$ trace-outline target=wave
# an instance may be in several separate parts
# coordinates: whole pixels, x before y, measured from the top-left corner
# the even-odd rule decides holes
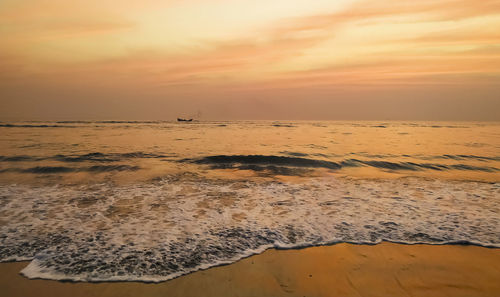
[[[213,179],[185,174],[165,177],[152,182],[118,186],[106,183],[75,186],[49,186],[33,187],[18,185],[0,186],[1,208],[4,223],[0,228],[0,260],[5,261],[25,259],[33,260],[23,272],[27,277],[87,281],[129,280],[159,282],[201,269],[232,262],[270,248],[298,248],[342,242],[365,244],[376,244],[382,241],[406,243],[449,244],[473,244],[490,247],[500,247],[500,219],[495,211],[500,205],[495,196],[500,188],[500,183],[461,182],[410,178],[391,180],[366,180],[343,178],[317,178],[305,183],[265,182]]]
[[[20,156],[0,156],[0,162],[17,162],[34,161],[38,160],[40,159],[32,156],[22,155],[18,155]]]
[[[47,123],[39,124],[29,123],[31,124],[19,123],[0,123],[0,127],[11,128],[76,128],[85,127],[89,125],[96,124],[156,124],[169,123],[164,121],[115,121],[111,120],[107,121],[89,121],[69,120],[67,121],[55,121]],[[73,124],[80,124],[77,126]]]
[[[500,157],[488,157],[484,156],[468,155],[451,155],[445,154],[445,155],[434,157],[436,158],[440,158],[456,160],[465,160],[469,159],[483,161],[500,161]]]
[[[309,154],[298,152],[281,151],[280,153],[282,154],[291,156],[296,157],[305,157],[309,156]]]
[[[373,160],[366,161],[364,160],[350,159],[340,163],[345,167],[356,167],[360,166],[365,165],[372,167],[381,169],[400,170],[408,170],[415,171],[424,169],[440,171],[447,170],[461,170],[476,171],[491,172],[495,172],[500,171],[494,167],[475,166],[464,164],[453,164],[449,165],[441,164],[424,163],[404,162],[373,161]]]
[[[121,161],[125,159],[146,158],[165,158],[173,155],[139,152],[123,153],[104,153],[96,152],[92,153],[74,156],[62,155],[57,155],[51,158],[52,159],[63,162],[83,162],[87,161],[102,162],[114,162]]]
[[[96,166],[82,167],[76,167],[54,166],[39,166],[28,168],[7,168],[0,171],[1,172],[14,172],[23,173],[46,174],[64,173],[79,172],[99,172],[122,171],[136,171],[140,169],[140,166],[120,165],[94,165]]]
[[[443,171],[454,170],[488,172],[499,172],[498,168],[491,166],[480,166],[460,163],[454,164],[405,162],[395,162],[380,160],[366,160],[350,158],[334,162],[321,159],[305,158],[308,154],[297,152],[282,151],[282,153],[289,156],[265,155],[220,155],[183,159],[176,161],[182,163],[191,163],[203,165],[208,165],[212,169],[227,169],[250,170],[257,172],[262,175],[279,175],[300,176],[309,175],[314,169],[323,168],[330,170],[339,170],[343,168],[360,167],[367,166],[383,170],[398,171],[420,171],[424,170]],[[47,157],[42,157],[22,155],[16,156],[0,156],[0,162],[35,162],[48,160],[66,163],[79,163],[83,162],[100,163],[112,163],[125,161],[131,159],[161,159],[169,161],[177,154],[150,153],[142,152],[116,153],[105,153],[95,152],[79,155],[65,155],[61,154]],[[98,165],[100,166],[76,168],[63,166],[38,166],[26,169],[14,168],[7,168],[0,171],[1,172],[44,173],[60,173],[84,171],[111,171],[138,170],[133,167],[127,168],[122,165]],[[442,159],[488,161],[497,161],[497,157],[489,157],[469,155],[446,155],[429,157],[402,155],[401,158]],[[397,157],[393,155],[373,155],[356,153],[361,156],[383,159]],[[312,154],[323,158],[329,158],[334,155],[318,154]]]
[[[95,152],[79,155],[67,155],[59,154],[54,156],[46,157],[28,156],[24,155],[18,156],[0,156],[0,162],[15,162],[36,161],[53,160],[55,161],[72,163],[77,162],[115,162],[122,161],[126,159],[132,159],[167,158],[177,156],[174,154],[166,154],[150,153],[140,152],[118,153],[106,153]]]
[[[114,120],[94,121],[85,121],[73,120],[70,120],[66,121],[56,121],[56,123],[65,124],[91,124],[95,123],[114,124],[119,124],[123,123],[128,124],[141,124],[145,123],[150,124],[162,123],[162,121],[122,121]]]
[[[228,169],[249,170],[254,171],[259,173],[260,175],[265,176],[281,175],[286,176],[306,176],[313,172],[311,170],[300,168],[290,167],[270,165],[264,165],[266,166],[252,164],[238,165],[216,164],[211,165],[211,169]]]
[[[237,169],[246,170],[280,172],[293,173],[292,169],[296,167],[303,168],[324,168],[332,170],[338,170],[344,167],[354,167],[367,166],[382,169],[397,171],[405,170],[407,171],[430,170],[440,171],[449,170],[460,170],[490,172],[496,172],[500,170],[494,167],[482,166],[476,166],[465,164],[444,164],[426,163],[404,162],[395,162],[372,160],[346,159],[340,162],[336,162],[314,159],[298,157],[255,155],[218,155],[214,156],[208,156],[195,159],[184,159],[179,162],[186,162],[209,165],[213,169]]]
[[[234,167],[234,164],[253,165],[289,166],[294,167],[339,169],[342,167],[338,163],[327,161],[296,157],[275,156],[257,155],[217,155],[215,156],[209,156],[196,159],[184,159],[179,162],[189,162],[199,164],[206,164],[213,165],[213,168],[230,168]]]
[[[274,124],[271,126],[276,127],[285,127],[289,128],[298,127],[293,125],[287,124]]]
[[[56,123],[61,124],[89,124],[93,123],[92,121],[76,120],[70,120],[66,121],[56,121]]]
[[[168,153],[152,153],[137,151],[139,152],[117,153],[107,153],[95,152],[78,155],[66,155],[60,154],[49,157],[43,157],[23,155],[13,156],[0,156],[0,162],[12,162],[35,161],[52,160],[64,162],[83,162],[87,161],[104,162],[116,162],[124,159],[145,158],[167,158],[176,157],[178,154]],[[370,154],[363,152],[350,153],[342,155],[336,154],[315,153],[311,154],[295,151],[280,151],[280,154],[288,156],[302,158],[312,156],[320,157],[324,159],[339,158],[349,156],[358,156],[367,158],[384,159],[404,159],[433,160],[446,159],[458,161],[470,160],[486,162],[493,161],[500,161],[500,156],[490,156],[468,155],[461,154],[455,155],[448,154],[440,155],[423,155],[419,154],[415,155],[401,154],[402,155],[390,154]],[[226,163],[235,163],[230,160],[231,155],[222,155],[215,158],[214,162],[220,162],[221,160]],[[241,160],[246,156],[242,155],[236,155],[242,163],[255,161],[251,154],[246,162]],[[273,162],[272,157],[284,158],[282,156],[262,156],[269,163]],[[349,161],[354,161],[365,162],[353,158],[345,160],[347,167]],[[209,163],[212,156],[208,156],[206,161],[201,161]],[[440,164],[435,164],[434,168],[439,168]],[[184,159],[183,161],[188,161],[193,159]],[[288,163],[294,163],[293,159]],[[224,159],[222,156],[226,156]],[[422,166],[426,166],[424,163]]]
[[[9,128],[77,128],[78,126],[65,125],[49,124],[0,124],[0,127]]]

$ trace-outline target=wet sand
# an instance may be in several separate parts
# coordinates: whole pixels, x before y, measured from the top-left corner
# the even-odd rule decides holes
[[[269,250],[262,254],[247,258],[236,263],[190,274],[173,280],[157,284],[149,284],[133,282],[97,283],[75,283],[44,280],[30,280],[20,275],[19,271],[26,266],[27,262],[0,264],[0,296],[23,297],[38,296],[64,297],[97,296],[102,297],[153,296],[346,296],[500,296],[500,249],[492,249],[474,246],[448,245],[442,246],[420,245],[405,245],[390,243],[384,243],[373,246],[345,244],[296,250]]]

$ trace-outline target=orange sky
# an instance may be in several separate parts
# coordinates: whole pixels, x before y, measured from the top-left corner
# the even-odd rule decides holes
[[[169,119],[202,111],[203,119],[391,119],[500,120],[500,1],[446,0],[353,1],[309,0],[171,0],[120,1],[46,0],[1,0],[0,5],[0,120],[33,119]]]

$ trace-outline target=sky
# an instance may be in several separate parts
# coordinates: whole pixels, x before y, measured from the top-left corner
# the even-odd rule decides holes
[[[0,120],[55,120],[100,119],[167,120],[199,114],[201,120],[262,119],[277,120],[500,120],[500,0],[401,0],[393,1],[337,0],[144,0],[140,1],[82,0],[1,0],[0,8]]]

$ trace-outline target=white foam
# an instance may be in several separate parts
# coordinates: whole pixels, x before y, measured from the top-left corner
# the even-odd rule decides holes
[[[315,178],[299,183],[217,180],[183,176],[164,179],[153,183],[118,186],[110,184],[44,187],[31,187],[23,185],[0,186],[0,211],[6,224],[0,227],[0,256],[2,261],[34,259],[21,273],[30,278],[40,278],[81,281],[136,281],[159,282],[198,270],[229,263],[271,248],[295,248],[343,242],[375,244],[383,240],[411,244],[418,243],[441,244],[462,242],[500,248],[499,183],[466,182],[409,178],[390,180],[363,180],[347,178]]]

